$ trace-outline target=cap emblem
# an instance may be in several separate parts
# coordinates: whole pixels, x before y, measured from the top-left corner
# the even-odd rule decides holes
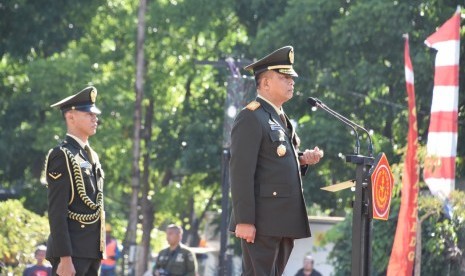
[[[97,93],[95,89],[92,89],[90,93],[91,102],[94,103],[95,103],[96,99]]]
[[[292,65],[294,62],[294,52],[292,48],[289,53],[289,60]]]

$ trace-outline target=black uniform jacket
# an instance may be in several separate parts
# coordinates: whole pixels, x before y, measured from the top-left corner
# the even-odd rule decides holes
[[[288,119],[289,130],[287,129],[273,107],[264,100],[257,98],[258,108],[244,108],[236,117],[231,134],[231,142],[230,177],[232,201],[233,208],[230,225],[230,230],[235,231],[236,224],[243,223],[254,224],[259,235],[274,236],[294,238],[302,238],[311,236],[306,208],[302,192],[301,175],[301,169],[298,159],[297,145],[299,140]],[[280,145],[286,148],[284,156],[278,156],[277,150]]]
[[[91,164],[85,150],[72,138],[67,136],[64,142],[50,151],[46,163],[46,174],[48,186],[48,210],[50,229],[50,234],[47,246],[47,258],[54,258],[66,256],[101,259],[102,255],[100,251],[101,225],[99,210],[96,204],[99,200],[103,203],[102,193],[104,176],[96,153],[92,152],[95,164]],[[81,174],[83,185],[76,185],[75,176]],[[69,216],[70,212],[75,215]]]

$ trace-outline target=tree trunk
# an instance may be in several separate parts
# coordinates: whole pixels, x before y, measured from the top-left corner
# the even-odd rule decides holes
[[[195,224],[196,220],[196,215],[194,205],[194,196],[192,193],[188,201],[188,212],[187,216],[189,225],[190,223],[190,228],[186,232],[185,239],[184,243],[190,246],[196,246],[199,244],[195,244],[196,234]]]
[[[136,69],[135,90],[136,96],[134,114],[133,150],[132,175],[131,183],[132,189],[132,194],[130,204],[130,209],[128,225],[126,237],[126,242],[125,251],[136,245],[136,235],[138,216],[138,205],[140,185],[140,172],[139,163],[140,159],[141,129],[141,121],[143,93],[145,69],[144,53],[145,25],[146,0],[140,0],[139,2],[136,50]],[[133,263],[130,267],[130,273],[139,275],[138,271],[135,271],[135,267]],[[137,261],[131,259],[128,261]]]
[[[142,243],[141,247],[142,251],[142,259],[140,263],[140,268],[144,272],[148,267],[148,259],[150,252],[150,244],[151,232],[153,228],[154,218],[154,210],[153,205],[149,197],[150,187],[149,179],[150,171],[150,157],[151,149],[152,127],[153,116],[154,106],[154,101],[151,97],[146,113],[145,120],[144,134],[145,146],[143,178],[142,179],[143,186],[141,200],[141,209],[143,217],[142,222]]]
[[[417,227],[416,240],[415,257],[414,272],[414,276],[420,276],[421,274],[421,259],[422,251],[421,253],[422,243],[421,237],[422,227],[422,220],[421,222],[418,218],[417,221]]]
[[[422,247],[422,241],[421,237],[422,231],[422,223],[429,217],[435,213],[436,212],[429,212],[425,214],[419,219],[417,219],[417,227],[416,240],[415,257],[414,272],[414,276],[420,276],[421,274],[421,267]]]
[[[211,206],[219,189],[219,186],[213,190],[211,195],[204,209],[198,218],[194,210],[194,195],[189,200],[189,206],[190,212],[189,217],[190,229],[186,231],[186,233],[183,237],[183,243],[190,245],[188,246],[198,247],[201,239],[199,234],[200,224],[205,218],[207,213]]]

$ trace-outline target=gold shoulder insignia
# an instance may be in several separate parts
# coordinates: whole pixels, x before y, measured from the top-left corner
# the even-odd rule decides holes
[[[48,174],[52,179],[56,180],[62,176],[62,175],[63,174],[54,172],[52,173],[48,173]]]
[[[260,103],[257,101],[253,101],[249,103],[246,107],[248,109],[252,111],[256,110],[259,106],[260,108]]]

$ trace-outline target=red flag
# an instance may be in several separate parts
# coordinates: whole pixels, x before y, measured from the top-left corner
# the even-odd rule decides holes
[[[455,187],[455,165],[457,142],[458,114],[459,70],[460,38],[460,7],[458,7],[457,12],[448,20],[433,34],[427,38],[425,42],[427,46],[437,50],[435,65],[435,73],[433,94],[430,123],[428,134],[427,151],[427,155],[425,159],[424,174],[424,179],[433,194],[443,199],[447,198],[449,194]]]
[[[414,263],[416,239],[417,219],[417,204],[418,192],[419,170],[417,157],[418,141],[418,136],[414,84],[414,80],[413,67],[410,59],[408,35],[406,34],[404,55],[405,63],[405,67],[406,87],[408,98],[409,116],[408,114],[409,127],[407,139],[407,149],[402,177],[401,202],[395,237],[387,272],[387,276],[403,276],[412,275]]]

